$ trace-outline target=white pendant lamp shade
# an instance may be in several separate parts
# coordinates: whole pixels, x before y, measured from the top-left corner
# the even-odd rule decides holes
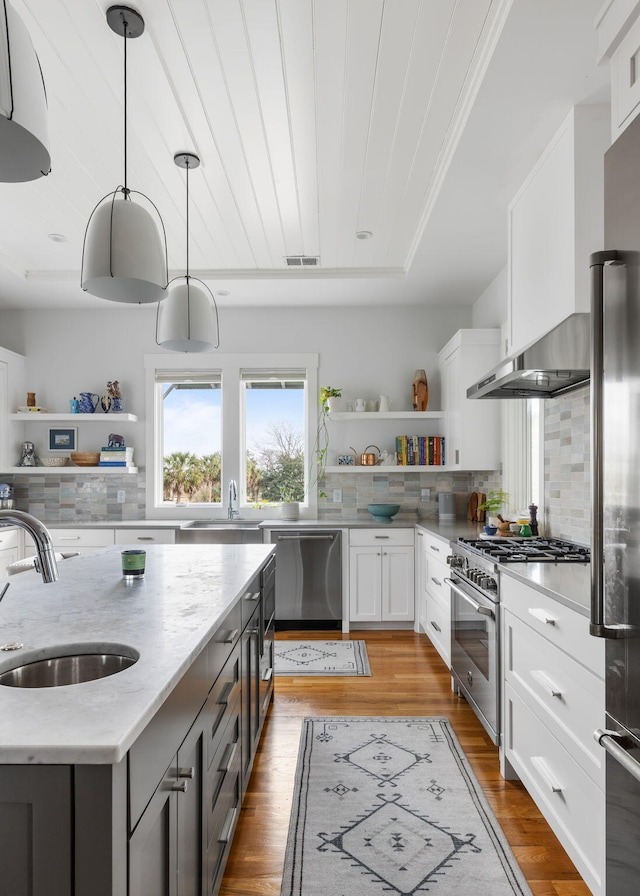
[[[157,225],[151,214],[141,205],[117,192],[105,198],[95,210],[89,222],[85,236],[82,270],[82,288],[93,295],[116,302],[146,304],[165,298],[167,286],[167,274],[166,251]]]
[[[25,25],[12,7],[4,0],[0,0],[0,182],[22,182],[31,181],[49,173],[51,162],[48,143],[47,106],[45,87],[39,61]]]
[[[159,306],[157,324],[157,343],[167,349],[180,352],[194,353],[210,351],[219,346],[219,339],[217,319],[212,299],[207,289],[195,284],[192,278],[180,278],[185,282],[179,283],[174,282],[167,297]]]

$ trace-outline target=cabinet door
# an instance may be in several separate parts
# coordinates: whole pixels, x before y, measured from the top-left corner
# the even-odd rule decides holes
[[[176,782],[171,770],[167,770],[166,774],[141,817],[139,822],[129,840],[129,896],[177,896],[177,799],[180,794],[174,789]]]
[[[10,548],[12,549],[0,550],[0,578],[4,578],[7,574],[7,567],[18,560],[18,548]]]
[[[206,866],[206,832],[204,808],[205,750],[204,733],[201,713],[178,752],[176,776],[179,785],[186,786],[184,792],[178,791],[177,804],[177,852],[178,896],[202,896],[207,873]]]
[[[382,549],[382,612],[381,617],[383,621],[414,621],[414,551],[412,547],[400,546],[387,546]]]
[[[23,766],[4,765],[0,770],[0,892],[12,896],[67,896],[72,890],[71,858],[72,854],[71,829],[71,771],[69,767]]]
[[[461,446],[461,395],[459,351],[455,351],[441,360],[440,366],[443,410],[445,411],[445,458],[446,466],[459,466],[461,462],[460,450]]]
[[[381,621],[381,592],[382,588],[381,569],[381,549],[360,546],[350,548],[350,588],[349,592],[350,610],[349,616],[351,621]]]

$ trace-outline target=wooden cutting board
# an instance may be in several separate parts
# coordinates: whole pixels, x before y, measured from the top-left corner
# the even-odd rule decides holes
[[[484,522],[485,518],[485,510],[478,509],[476,518],[478,522]],[[482,504],[486,501],[486,493],[476,493],[478,498],[478,506]]]
[[[476,521],[477,519],[478,494],[476,492],[472,492],[469,497],[467,518],[471,521]]]

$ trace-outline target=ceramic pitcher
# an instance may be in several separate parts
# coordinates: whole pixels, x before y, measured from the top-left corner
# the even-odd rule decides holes
[[[94,413],[100,398],[98,394],[86,392],[81,392],[79,402],[79,413]]]

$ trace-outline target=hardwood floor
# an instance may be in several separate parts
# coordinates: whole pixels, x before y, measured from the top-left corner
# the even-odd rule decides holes
[[[366,641],[373,676],[340,678],[324,677],[275,678],[275,699],[266,722],[219,896],[280,896],[281,874],[286,842],[301,724],[304,716],[339,715],[442,715],[448,717],[498,819],[535,896],[590,896],[590,892],[521,783],[504,781],[499,773],[497,748],[492,744],[467,703],[451,693],[449,673],[427,638],[408,631],[352,632],[349,637]],[[335,632],[281,632],[276,637],[285,639],[343,637]]]

